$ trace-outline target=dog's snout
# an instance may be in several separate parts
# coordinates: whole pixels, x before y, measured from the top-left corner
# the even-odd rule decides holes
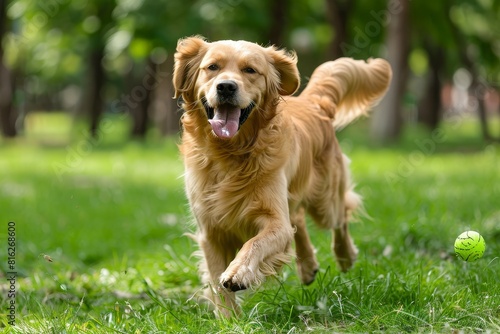
[[[231,97],[237,92],[238,88],[237,84],[234,81],[230,80],[224,80],[217,84],[216,89],[217,87],[217,93],[222,97],[226,98]]]

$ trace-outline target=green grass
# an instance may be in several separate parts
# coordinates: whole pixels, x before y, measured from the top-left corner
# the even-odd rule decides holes
[[[90,143],[84,138],[58,134],[55,142],[45,133],[27,133],[25,139],[0,143],[0,237],[2,241],[1,272],[8,272],[6,256],[7,221],[16,221],[16,269],[17,273],[16,326],[11,328],[7,321],[7,287],[5,277],[0,284],[0,330],[6,333],[233,333],[432,332],[500,332],[500,257],[500,147],[477,140],[475,123],[465,121],[458,125],[447,125],[440,137],[415,129],[406,132],[402,143],[386,147],[370,144],[362,134],[367,132],[365,122],[348,128],[339,135],[341,144],[352,160],[352,170],[369,216],[352,225],[351,231],[361,253],[356,266],[348,274],[341,274],[335,266],[330,249],[330,235],[311,226],[311,235],[322,268],[312,286],[301,286],[292,263],[278,279],[271,279],[256,291],[242,293],[243,317],[230,320],[216,319],[208,306],[197,298],[201,287],[197,272],[196,245],[183,234],[193,229],[183,192],[182,169],[174,138],[161,141],[155,138],[143,143],[121,143],[119,137],[126,131],[120,123],[98,142]],[[473,263],[460,262],[453,254],[453,242],[457,235],[468,228],[480,231],[486,240],[487,249],[483,259]]]

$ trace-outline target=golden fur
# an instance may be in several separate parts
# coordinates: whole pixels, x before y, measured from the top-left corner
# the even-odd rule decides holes
[[[323,64],[316,69],[303,92],[297,97],[290,96],[299,88],[300,81],[294,53],[243,41],[220,41],[210,43],[197,36],[179,40],[175,56],[174,81],[176,97],[182,97],[184,113],[182,119],[183,133],[180,148],[184,160],[186,193],[199,230],[195,236],[203,255],[201,269],[204,282],[211,286],[207,294],[222,314],[228,316],[238,311],[233,292],[257,285],[267,276],[276,274],[281,266],[295,257],[300,278],[305,285],[312,282],[318,269],[318,263],[306,228],[305,213],[309,213],[318,226],[332,231],[333,249],[340,269],[346,272],[353,264],[358,254],[347,229],[350,214],[360,203],[360,197],[353,192],[348,169],[348,159],[342,154],[334,131],[361,115],[382,97],[390,83],[391,71],[389,64],[381,59],[373,59],[366,62],[343,58]],[[242,123],[242,114],[251,109],[248,119]],[[291,247],[295,240],[295,255]]]

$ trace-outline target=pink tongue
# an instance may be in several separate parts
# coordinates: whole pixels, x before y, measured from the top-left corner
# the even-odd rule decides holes
[[[237,133],[239,126],[239,120],[241,112],[239,108],[233,106],[227,105],[222,105],[215,109],[215,114],[213,119],[209,120],[213,130],[216,135],[221,138],[231,138]]]

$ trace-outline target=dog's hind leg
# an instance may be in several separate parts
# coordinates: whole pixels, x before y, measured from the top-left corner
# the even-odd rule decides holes
[[[348,168],[349,161],[348,158],[342,155],[338,155],[335,160],[337,168],[332,168],[337,171],[335,175],[328,174],[328,171],[323,171],[324,178],[318,178],[318,189],[320,189],[315,197],[309,201],[308,212],[313,218],[319,227],[332,230],[332,248],[341,271],[345,272],[350,269],[356,260],[358,251],[353,242],[348,229],[349,222],[352,213],[361,203],[361,198],[353,191]],[[323,180],[330,179],[332,184],[326,185]]]
[[[315,208],[309,208],[308,211],[319,227],[332,229],[332,248],[341,271],[345,272],[350,269],[356,260],[358,251],[353,242],[348,229],[348,224],[349,224],[347,211],[344,198],[341,200],[337,199],[335,204],[328,211],[320,211]]]
[[[361,197],[353,191],[353,187],[349,169],[350,160],[344,155],[342,157],[343,177],[337,195],[338,198],[333,226],[333,250],[336,256],[340,269],[344,272],[350,269],[354,263],[357,257],[358,251],[351,238],[348,227],[352,214],[361,204]]]
[[[354,192],[348,191],[345,195],[346,198],[341,202],[343,202],[338,213],[337,224],[335,224],[333,228],[332,245],[333,250],[336,256],[337,262],[339,264],[341,271],[345,272],[352,267],[357,257],[358,251],[352,240],[348,229],[350,212],[354,209],[357,203],[351,200],[350,197],[358,197]]]
[[[347,156],[342,155],[343,183],[339,188],[338,196],[340,199],[337,208],[337,219],[333,226],[333,250],[336,256],[340,269],[344,272],[350,269],[357,258],[358,251],[351,238],[348,228],[349,222],[352,218],[352,214],[362,205],[362,201],[361,196],[354,192],[353,188],[353,184],[350,173],[349,167],[350,161]]]
[[[315,254],[314,248],[310,240],[306,225],[305,216],[305,211],[303,207],[299,207],[295,212],[290,214],[291,224],[295,229],[294,240],[295,238],[296,258],[296,263],[298,272],[301,279],[302,283],[307,285],[311,284],[314,280],[319,267]]]

